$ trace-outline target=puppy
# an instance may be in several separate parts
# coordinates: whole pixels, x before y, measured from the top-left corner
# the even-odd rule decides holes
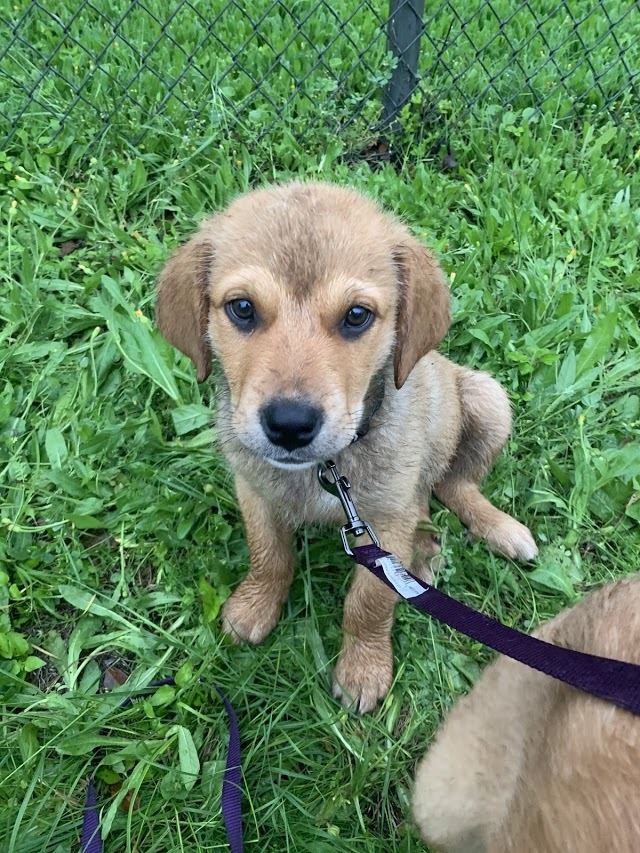
[[[413,802],[414,818],[430,850],[457,853],[630,853],[640,850],[640,717],[576,690],[502,656],[487,669],[471,693],[455,705],[436,740],[417,768]],[[602,656],[640,663],[640,576],[634,576],[602,588],[544,625],[535,635],[552,643]]]
[[[275,626],[293,578],[292,534],[297,526],[308,522],[345,523],[339,502],[320,488],[316,476],[316,464],[331,457],[351,482],[361,516],[372,524],[384,547],[410,565],[416,543],[422,552],[413,569],[425,571],[425,560],[437,552],[437,545],[425,534],[415,540],[417,523],[428,518],[431,492],[458,515],[471,532],[508,557],[530,560],[537,550],[528,529],[488,503],[478,488],[510,434],[510,408],[506,393],[489,375],[458,367],[433,351],[446,334],[450,321],[450,300],[442,272],[433,256],[399,222],[354,191],[320,183],[294,183],[248,193],[210,220],[169,261],[159,279],[156,320],[165,337],[195,363],[199,382],[207,379],[215,357],[221,368],[217,409],[217,434],[234,474],[237,496],[246,527],[252,567],[223,608],[224,629],[236,638],[259,643]],[[335,672],[335,694],[364,712],[371,710],[388,691],[392,677],[391,629],[396,595],[364,569],[358,567],[344,606],[344,641]]]

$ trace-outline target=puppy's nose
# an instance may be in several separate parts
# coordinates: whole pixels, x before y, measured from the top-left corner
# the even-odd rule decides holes
[[[270,402],[261,410],[260,417],[263,429],[267,437],[272,443],[290,451],[307,446],[312,441],[319,431],[323,421],[323,414],[319,409],[298,400],[286,399],[278,399]]]

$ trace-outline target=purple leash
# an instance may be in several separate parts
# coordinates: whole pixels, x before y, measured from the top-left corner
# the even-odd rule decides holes
[[[230,735],[222,790],[221,807],[228,841],[231,853],[243,853],[243,836],[241,802],[241,759],[240,742],[238,721],[232,704],[220,688],[215,687],[223,702],[228,715]]]
[[[103,844],[100,832],[100,820],[99,811],[97,804],[94,778],[92,774],[89,780],[85,805],[85,812],[83,821],[80,852],[83,853],[102,853],[103,849]]]
[[[238,721],[233,706],[220,687],[215,687],[224,704],[229,720],[229,741],[226,765],[223,780],[221,804],[223,819],[231,853],[243,853],[243,837],[241,803],[241,753]],[[94,778],[92,774],[88,784],[81,839],[80,853],[103,853],[103,843],[100,831],[100,817],[96,799]],[[175,685],[175,679],[170,677],[151,683],[147,689],[157,688],[166,685]],[[125,699],[120,707],[126,707],[139,697],[145,695],[146,691],[141,691]]]
[[[340,476],[333,462],[329,461],[318,467],[318,476],[321,486],[340,499],[349,522],[341,528],[341,536],[346,553],[419,610],[494,650],[547,675],[634,713],[640,715],[640,666],[632,663],[601,657],[551,644],[507,626],[467,606],[411,574],[394,555],[381,549],[376,536],[368,524],[360,519],[350,494],[350,484],[346,478]],[[360,535],[369,534],[374,544],[349,548],[347,534]]]
[[[353,558],[419,610],[496,651],[547,675],[634,713],[640,715],[640,666],[627,662],[598,656],[555,645],[523,633],[477,611],[424,582],[407,571],[395,556],[373,544],[353,548]]]

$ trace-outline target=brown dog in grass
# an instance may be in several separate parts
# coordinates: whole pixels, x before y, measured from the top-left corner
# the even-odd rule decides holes
[[[486,671],[474,689],[454,707],[432,747],[417,768],[413,803],[414,817],[430,850],[452,853],[635,853],[640,850],[640,718],[501,656]],[[602,588],[544,625],[535,635],[551,643],[598,655],[640,664],[640,576],[634,576]]]
[[[510,434],[511,418],[507,395],[490,376],[457,366],[433,351],[450,328],[450,300],[442,272],[432,254],[398,222],[355,191],[318,183],[295,183],[249,193],[212,218],[169,261],[159,280],[156,321],[167,339],[195,362],[199,382],[209,375],[214,357],[221,367],[216,426],[220,444],[234,472],[237,495],[246,526],[251,562],[250,571],[224,606],[224,629],[235,637],[258,644],[275,626],[293,578],[292,534],[297,526],[308,522],[345,523],[339,502],[321,489],[316,478],[316,464],[331,457],[351,482],[361,516],[372,524],[384,547],[409,565],[418,549],[414,570],[425,572],[425,560],[438,550],[429,535],[416,536],[417,523],[428,518],[431,492],[458,515],[473,535],[485,538],[493,549],[512,558],[530,560],[538,551],[528,529],[490,504],[478,488]],[[344,641],[335,673],[335,694],[366,712],[388,692],[392,677],[391,629],[397,596],[364,569],[358,567],[344,606]]]

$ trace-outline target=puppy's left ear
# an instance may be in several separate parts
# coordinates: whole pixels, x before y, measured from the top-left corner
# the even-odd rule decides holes
[[[393,248],[393,259],[398,271],[399,295],[396,319],[396,343],[394,363],[394,376],[396,388],[401,388],[417,361],[430,351],[437,347],[447,333],[451,320],[450,297],[443,273],[433,255],[414,238],[409,237]]]

